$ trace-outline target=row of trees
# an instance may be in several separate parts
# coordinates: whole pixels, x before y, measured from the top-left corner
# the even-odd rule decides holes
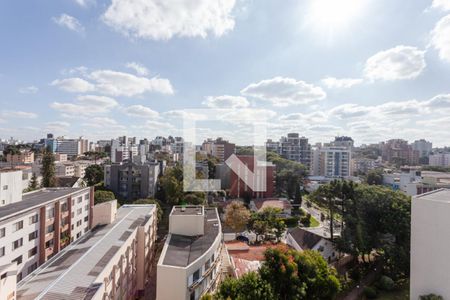
[[[334,181],[329,184],[321,186],[311,197],[327,205],[330,212],[330,219],[333,220],[335,213],[341,215],[342,229],[341,237],[336,240],[339,250],[352,254],[356,257],[360,257],[364,260],[366,256],[370,258],[370,254],[374,251],[383,256],[388,274],[395,279],[409,277],[410,239],[411,199],[403,193],[380,186],[363,184],[355,185],[351,182],[343,181]],[[329,232],[333,233],[333,221]]]
[[[285,247],[277,247],[275,248],[269,248],[265,253],[265,260],[258,272],[250,272],[237,279],[233,278],[228,278],[223,281],[219,287],[217,293],[212,297],[218,300],[233,299],[251,300],[258,299],[282,299],[286,300],[295,299],[322,300],[335,299],[341,287],[338,277],[334,268],[330,267],[318,251],[305,251],[301,252],[294,250],[289,250]]]

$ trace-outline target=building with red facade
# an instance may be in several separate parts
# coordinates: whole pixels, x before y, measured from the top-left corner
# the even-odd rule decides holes
[[[236,165],[231,167],[230,178],[230,197],[245,197],[249,195],[253,198],[264,198],[273,197],[275,186],[275,173],[276,167],[270,162],[258,162],[256,169],[254,163],[254,156],[246,155],[237,155],[237,157],[241,162]],[[261,189],[264,191],[257,191]],[[265,177],[264,174],[264,168],[265,170]],[[265,188],[263,187],[265,182]],[[254,191],[252,187],[254,187]],[[263,188],[256,188],[261,187]]]

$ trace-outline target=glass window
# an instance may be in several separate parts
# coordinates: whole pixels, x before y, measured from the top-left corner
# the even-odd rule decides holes
[[[3,188],[3,190],[8,190],[8,185],[4,185]]]
[[[38,231],[35,231],[29,234],[29,241],[31,241],[37,238],[38,236]]]
[[[28,256],[29,258],[37,254],[37,247],[35,247],[31,249],[28,251]]]
[[[81,203],[82,201],[82,197],[81,196],[77,198],[77,203]]]
[[[4,247],[0,247],[0,257],[4,256],[5,254],[5,247],[3,246]]]
[[[12,250],[14,250],[22,246],[23,244],[23,238],[21,238],[17,240],[12,243]]]
[[[47,226],[46,231],[47,235],[49,233],[52,233],[54,230],[54,224],[50,224],[52,225]]]
[[[193,283],[197,282],[199,280],[200,276],[200,269],[199,269],[193,273]]]
[[[19,265],[22,263],[22,255],[20,255],[20,256],[16,258],[13,260],[12,259],[12,263],[16,262],[18,266]]]
[[[22,229],[23,227],[23,221],[19,221],[13,224],[13,230],[14,232]]]
[[[32,224],[34,224],[38,222],[38,215],[36,214],[32,216],[29,218],[29,222],[30,226]]]
[[[47,210],[47,219],[49,219],[54,218],[55,214],[55,209],[53,208],[51,208]]]
[[[4,237],[5,235],[5,228],[0,228],[0,238]]]

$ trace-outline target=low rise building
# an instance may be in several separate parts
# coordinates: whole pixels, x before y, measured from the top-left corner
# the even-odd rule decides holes
[[[15,164],[32,164],[34,161],[34,152],[27,150],[23,150],[19,152],[21,153],[15,154],[8,153],[6,156],[6,159],[8,163]]]
[[[17,287],[17,299],[91,299],[95,300],[112,299],[136,299],[144,296],[144,289],[148,282],[154,257],[154,248],[156,237],[157,214],[155,205],[123,205],[116,211],[116,205],[109,205],[103,202],[100,208],[95,205],[95,214],[104,217],[96,218],[96,224],[103,225],[96,227],[79,242],[64,250],[32,275],[24,279]]]
[[[285,216],[289,216],[291,215],[293,206],[292,205],[287,199],[278,198],[274,198],[272,199],[256,199],[251,201],[250,204],[250,209],[255,212],[260,212],[267,208],[271,208],[278,209],[281,211],[281,215]]]
[[[448,253],[450,237],[450,189],[441,189],[413,197],[412,201],[411,218],[411,254],[410,299],[419,299],[421,295],[435,294],[440,296],[444,299],[450,299],[450,290],[448,270],[450,269],[450,262],[448,259]]]
[[[2,169],[0,172],[0,207],[4,206],[21,201],[22,197],[23,185],[22,171],[13,169]]]
[[[450,167],[450,153],[437,153],[429,156],[429,165],[432,166],[443,167],[447,168]]]
[[[194,300],[199,300],[204,293],[214,292],[221,278],[220,273],[222,261],[223,240],[219,216],[216,208],[205,208],[201,206],[174,206],[170,214],[169,221],[169,233],[160,257],[157,268],[157,300],[187,299]]]

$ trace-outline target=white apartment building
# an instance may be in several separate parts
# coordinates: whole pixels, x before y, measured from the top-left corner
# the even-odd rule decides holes
[[[88,144],[89,146],[88,140],[84,139],[81,137],[78,139],[68,139],[60,138],[56,139],[56,151],[57,153],[66,154],[69,156],[75,156],[82,155],[83,153],[88,151]]]
[[[169,234],[160,257],[157,268],[157,300],[170,300],[174,299],[183,300],[183,299],[194,300],[200,299],[204,294],[215,290],[220,280],[220,271],[222,260],[222,256],[223,240],[219,216],[216,208],[205,208],[201,206],[174,206],[171,212],[169,222]]]
[[[23,186],[22,171],[20,170],[9,169],[5,170],[0,170],[0,207],[21,201],[21,194],[23,190]]]
[[[420,152],[419,153],[419,157],[425,157],[429,156],[432,151],[432,143],[422,139],[414,141],[411,145],[413,150]]]
[[[155,205],[123,205],[118,210],[116,200],[109,203],[102,203],[94,207],[95,224],[102,225],[95,228],[78,242],[61,251],[59,255],[45,264],[43,268],[38,270],[17,285],[17,299],[90,299],[94,300],[115,299],[136,299],[148,296],[143,293],[151,275],[151,268],[154,257],[154,247],[156,239],[157,209]],[[166,283],[171,285],[170,280]]]
[[[413,197],[412,201],[411,222],[411,264],[410,287],[410,299],[419,299],[419,296],[431,294],[441,295],[444,299],[450,299],[449,271],[450,267],[450,261],[448,258],[448,250],[450,246],[450,189],[441,189],[417,196]]]
[[[429,165],[431,166],[446,167],[450,167],[450,153],[436,153],[438,154],[433,154],[429,156]]]
[[[93,190],[89,188],[48,188],[26,193],[19,196],[21,200],[7,205],[0,208],[0,267],[13,263],[18,271],[14,273],[18,282],[67,246],[72,242],[78,239],[90,229],[91,206],[93,206]]]
[[[321,176],[334,178],[339,177],[347,177],[351,176],[351,149],[346,147],[334,146],[329,146],[325,147],[317,146],[313,152],[312,158],[311,175],[314,176]]]

